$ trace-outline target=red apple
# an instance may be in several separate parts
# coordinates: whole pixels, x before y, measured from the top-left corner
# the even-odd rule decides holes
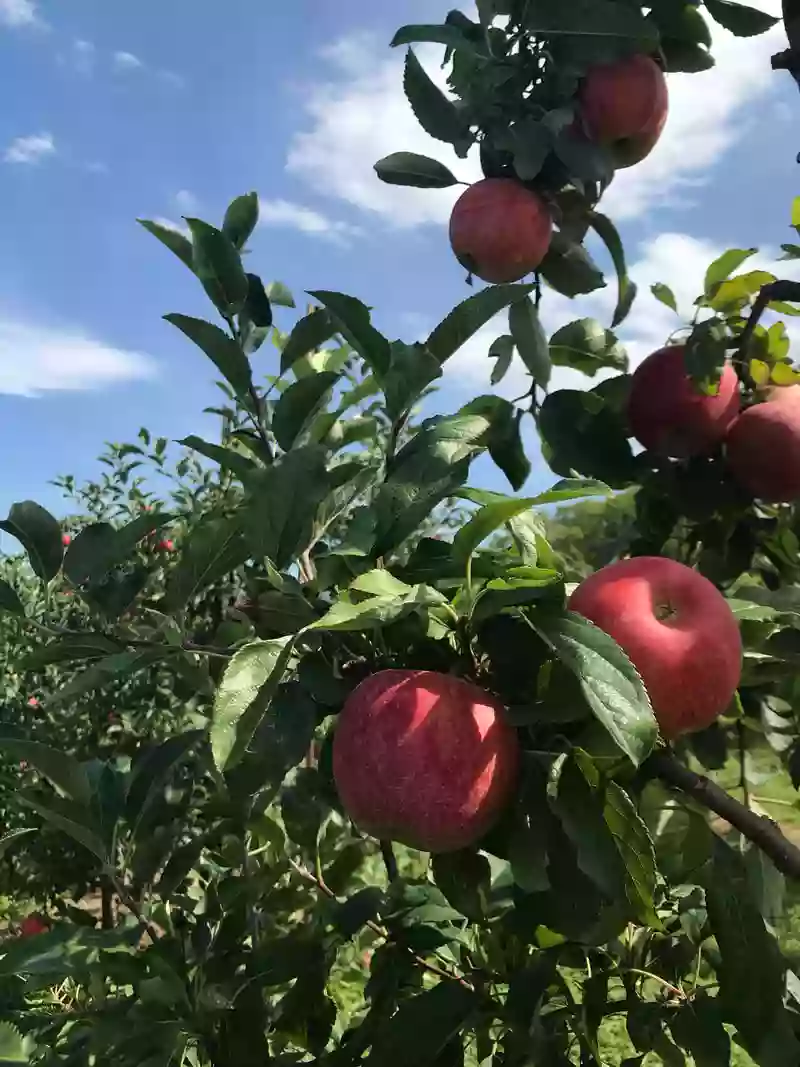
[[[709,726],[728,706],[740,681],[742,649],[738,624],[724,597],[709,580],[685,565],[664,557],[639,557],[612,563],[585,579],[571,595],[568,607],[591,621],[615,639],[638,670],[648,692],[662,734],[669,739]]]
[[[638,163],[648,155],[658,141],[666,121],[668,112],[668,89],[663,71],[650,56],[639,54],[612,63],[593,66],[587,72],[579,94],[581,120],[586,134],[593,140],[608,147],[617,167],[627,167]]]
[[[172,552],[174,549],[174,544],[172,540],[168,539],[164,539],[159,541],[157,545],[157,550],[165,552]]]
[[[19,933],[20,937],[28,937],[37,935],[48,931],[49,927],[48,923],[39,915],[35,913],[24,918],[20,924],[20,928]]]
[[[458,199],[451,214],[449,231],[452,250],[463,266],[485,281],[497,284],[517,281],[532,271],[540,264],[548,249],[552,234],[552,218],[543,198],[512,179],[487,178],[473,184]]]
[[[700,392],[686,373],[684,359],[684,345],[666,347],[648,356],[633,374],[628,403],[628,419],[632,433],[645,448],[663,455],[680,458],[708,453],[724,437],[736,418],[740,407],[738,380],[735,371],[727,364],[723,369],[717,393],[711,396]]]
[[[788,502],[800,499],[800,387],[786,387],[772,392],[768,400],[754,405],[744,411],[735,422],[726,440],[728,463],[736,479],[756,497],[771,503]]]
[[[37,697],[31,696],[27,701],[28,706],[33,708],[38,707],[40,703]]]
[[[339,717],[333,743],[333,773],[343,808],[358,827],[378,838],[396,840],[417,849],[432,852],[454,851],[470,846],[487,832],[513,795],[520,756],[516,732],[506,719],[504,709],[493,696],[469,682],[437,672],[387,669],[365,679],[348,698]]]
[[[71,535],[68,533],[62,533],[62,542],[63,546],[68,547],[71,542]]]

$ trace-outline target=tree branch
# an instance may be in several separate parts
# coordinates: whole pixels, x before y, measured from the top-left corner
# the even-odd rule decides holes
[[[708,809],[714,812],[760,848],[770,858],[777,869],[793,879],[800,880],[800,850],[785,837],[777,823],[747,808],[708,778],[693,771],[679,761],[671,751],[665,748],[656,752],[646,761],[645,768],[669,785],[677,788]]]
[[[738,362],[744,372],[749,373],[747,369],[747,350],[756,328],[763,314],[770,302],[775,301],[786,301],[795,302],[800,300],[800,283],[788,280],[777,280],[762,287],[754,302],[747,322],[738,339],[737,352],[734,362]]]

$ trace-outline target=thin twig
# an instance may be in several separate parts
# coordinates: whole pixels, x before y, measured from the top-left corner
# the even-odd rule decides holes
[[[750,798],[746,769],[746,747],[745,728],[741,718],[736,724],[738,747],[738,756],[740,764],[740,780],[739,784],[742,791],[743,803],[746,808],[751,809]]]
[[[443,979],[456,982],[465,988],[474,991],[474,987],[464,977],[441,968],[415,953],[411,949],[406,950],[419,966]],[[328,898],[340,902],[338,897],[321,876],[318,876],[290,857],[289,862],[291,867],[306,881],[313,884]],[[386,941],[391,941],[391,936],[389,931],[369,919],[364,925],[377,936]]]
[[[121,902],[134,916],[145,931],[154,943],[160,939],[161,935],[155,926],[144,916],[142,911],[138,904],[115,875],[109,871],[108,878]]]
[[[645,769],[666,783],[677,788],[708,809],[714,812],[760,848],[772,861],[777,869],[786,875],[800,881],[800,850],[782,832],[776,822],[747,808],[708,778],[693,771],[679,761],[669,749],[663,749],[650,756],[645,765]]]
[[[676,996],[683,1000],[687,999],[686,993],[665,979],[655,973],[637,968],[625,967],[623,973],[633,974],[656,982]]]
[[[387,840],[380,840],[380,849],[389,882],[391,885],[398,877],[398,867],[396,858],[394,854],[391,841]]]
[[[738,339],[737,351],[733,361],[740,369],[745,378],[749,382],[749,366],[747,358],[747,351],[755,331],[764,312],[771,301],[784,301],[795,302],[800,301],[800,283],[788,280],[777,280],[762,287],[759,292],[754,302],[747,322]]]

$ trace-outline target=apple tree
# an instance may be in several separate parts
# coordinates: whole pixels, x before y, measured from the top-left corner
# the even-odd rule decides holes
[[[282,284],[265,284],[243,255],[259,214],[255,193],[235,199],[219,225],[187,218],[188,234],[143,223],[196,277],[213,306],[215,322],[170,312],[166,322],[212,362],[224,393],[219,441],[190,437],[173,473],[162,438],[112,448],[109,479],[76,491],[84,517],[67,531],[36,503],[16,503],[1,527],[20,542],[27,561],[10,563],[0,590],[6,632],[32,646],[18,673],[38,668],[43,716],[6,716],[0,746],[17,775],[3,802],[15,824],[0,842],[12,867],[45,834],[54,861],[77,852],[104,899],[101,921],[48,885],[49,915],[0,943],[0,1058],[13,1063],[157,1065],[404,1065],[783,1064],[800,1063],[800,982],[783,956],[772,925],[776,884],[800,876],[800,852],[776,825],[693,769],[712,747],[760,729],[796,767],[797,521],[793,475],[800,415],[786,333],[769,314],[795,315],[799,289],[759,270],[739,272],[750,250],[733,250],[711,265],[688,326],[632,375],[616,334],[636,294],[615,227],[597,208],[615,171],[654,151],[668,111],[664,70],[705,70],[712,62],[709,18],[744,36],[766,30],[773,20],[732,0],[676,2],[480,0],[477,22],[456,11],[440,26],[404,26],[393,43],[444,45],[451,93],[445,95],[409,50],[404,86],[423,128],[464,155],[477,143],[485,174],[456,204],[450,242],[469,273],[494,283],[465,297],[421,343],[387,339],[356,296],[311,289],[305,315]],[[548,540],[545,507],[617,494],[620,541],[594,574],[579,574]],[[510,323],[487,357],[487,391],[457,410],[421,419],[417,407],[464,342],[500,314]],[[611,328],[582,318],[546,336],[538,314],[549,287],[573,297],[603,283],[583,243],[591,228],[607,245],[619,293]],[[456,182],[442,163],[400,151],[376,165],[381,180],[431,189]],[[536,496],[519,495],[531,469],[521,437],[525,419],[534,422],[556,483]],[[620,372],[586,390],[548,390],[552,365]],[[517,357],[531,376],[527,396],[511,404],[491,389]],[[508,483],[509,494],[469,486],[471,462],[486,453]],[[100,745],[89,734],[111,691],[123,728]],[[141,479],[148,461],[176,488],[162,503]],[[259,369],[270,338],[280,352],[266,379]]]

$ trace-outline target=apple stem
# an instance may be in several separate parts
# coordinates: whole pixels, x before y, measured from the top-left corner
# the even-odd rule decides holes
[[[749,809],[705,776],[694,772],[676,758],[670,749],[664,748],[649,757],[643,768],[669,785],[677,788],[708,809],[714,812],[760,848],[772,861],[776,868],[785,875],[800,882],[800,850],[783,833],[776,822]]]

